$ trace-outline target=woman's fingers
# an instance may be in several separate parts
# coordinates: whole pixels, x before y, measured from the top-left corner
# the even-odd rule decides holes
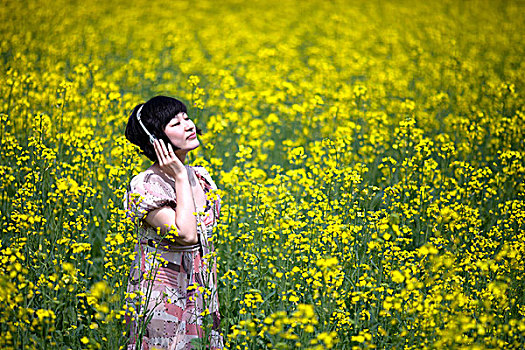
[[[166,158],[168,157],[168,153],[165,145],[163,140],[161,138],[159,141],[161,150],[163,154]]]
[[[181,172],[185,170],[184,165],[174,152],[173,147],[170,143],[166,145],[162,139],[157,139],[154,144],[156,153],[159,160],[159,164],[164,171],[170,173],[176,174]]]
[[[163,140],[159,140],[159,146],[160,150],[159,151],[161,152],[166,164],[171,163],[177,163],[177,165],[183,165],[175,154],[172,147],[170,143],[166,144]]]
[[[167,160],[173,159],[175,155],[169,143],[166,145],[163,140],[160,140],[161,148],[164,155]]]
[[[155,152],[159,161],[161,160],[160,157],[160,153],[158,147],[159,149],[158,140],[155,140],[153,144]]]
[[[160,165],[164,165],[166,163],[166,159],[165,158],[164,153],[161,148],[161,145],[158,139],[154,141],[154,148]]]
[[[167,146],[169,156],[172,162],[178,166],[179,168],[184,166],[180,159],[178,158],[173,149],[173,147],[170,142]]]
[[[170,156],[174,156],[175,154],[172,147],[171,143],[169,143],[168,146],[168,153]]]
[[[168,147],[166,147],[166,145],[163,140],[160,140],[161,148],[164,156],[166,160],[166,164],[168,163],[172,163],[175,155],[171,153],[168,151]],[[169,147],[169,144],[168,145]]]

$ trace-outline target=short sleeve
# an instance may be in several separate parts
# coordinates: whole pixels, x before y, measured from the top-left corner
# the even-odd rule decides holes
[[[133,178],[131,181],[126,194],[125,205],[128,216],[134,219],[142,219],[151,211],[160,208],[168,206],[175,209],[176,205],[176,198],[174,189],[167,181],[157,174],[153,173],[141,173]]]

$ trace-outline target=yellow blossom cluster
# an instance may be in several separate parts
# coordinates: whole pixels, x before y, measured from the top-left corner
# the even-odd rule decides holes
[[[124,300],[142,297],[125,293],[138,230],[123,209],[123,195],[132,176],[151,165],[123,135],[132,108],[155,95],[176,96],[185,102],[194,121],[204,132],[200,139],[202,146],[188,157],[191,164],[205,166],[219,186],[222,200],[221,219],[212,241],[217,249],[220,312],[227,349],[448,349],[521,348],[525,342],[525,139],[523,5],[518,1],[304,1],[284,0],[166,1],[3,1],[0,7],[0,230],[0,349],[125,349],[129,309]]]

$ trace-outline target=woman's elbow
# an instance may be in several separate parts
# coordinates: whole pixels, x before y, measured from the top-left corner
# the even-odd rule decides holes
[[[198,243],[198,239],[196,236],[194,237],[179,239],[179,242],[180,244],[185,246],[194,245]]]
[[[196,233],[197,232],[188,231],[190,232],[179,231],[177,239],[178,243],[182,245],[193,245],[198,243],[198,237]]]

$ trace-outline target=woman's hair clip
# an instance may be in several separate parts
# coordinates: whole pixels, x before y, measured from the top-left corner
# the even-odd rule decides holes
[[[136,116],[139,123],[145,132],[149,137],[149,140],[151,144],[154,144],[155,140],[156,142],[156,137],[148,131],[144,125],[141,120],[141,111],[144,105],[145,104],[141,105],[137,112]]]

